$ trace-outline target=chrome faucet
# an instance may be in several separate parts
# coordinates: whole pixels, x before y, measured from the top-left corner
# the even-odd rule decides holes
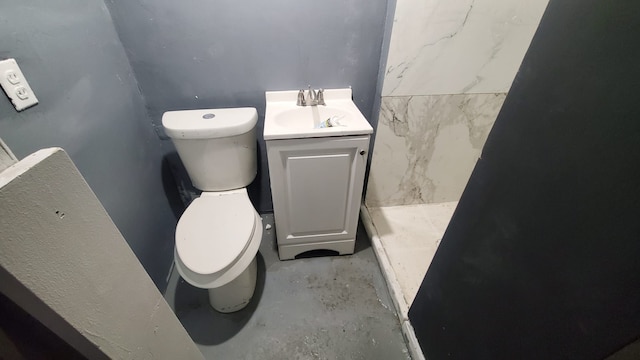
[[[297,97],[297,106],[306,106],[306,101],[304,95],[304,90],[299,90]]]
[[[323,89],[313,90],[309,84],[308,89],[308,94],[306,99],[305,97],[304,90],[299,90],[297,98],[297,106],[309,106],[326,105],[324,100]]]

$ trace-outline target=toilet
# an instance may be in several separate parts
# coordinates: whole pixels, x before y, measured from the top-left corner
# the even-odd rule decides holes
[[[195,287],[208,289],[210,305],[216,310],[225,313],[237,311],[247,306],[253,295],[256,286],[257,272],[256,257],[262,236],[262,220],[250,201],[245,187],[253,181],[257,173],[256,125],[258,116],[255,108],[228,108],[175,111],[163,113],[162,122],[165,132],[172,140],[194,186],[202,191],[202,195],[191,203],[180,218],[176,227],[174,257],[177,270],[184,280]]]

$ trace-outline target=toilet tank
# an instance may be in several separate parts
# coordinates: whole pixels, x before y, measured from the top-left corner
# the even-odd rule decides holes
[[[256,127],[258,116],[255,108],[228,108],[224,109],[209,109],[174,111],[165,112],[161,120],[166,133],[172,140],[194,186],[203,191],[223,191],[245,187],[252,182],[256,175],[257,170]]]

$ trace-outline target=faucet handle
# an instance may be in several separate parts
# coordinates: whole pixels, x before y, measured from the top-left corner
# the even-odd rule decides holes
[[[300,89],[297,96],[297,106],[306,106],[306,103],[304,95],[304,90]]]
[[[318,90],[317,95],[317,104],[320,105],[326,105],[324,99],[324,94],[323,96],[324,91],[322,88]]]

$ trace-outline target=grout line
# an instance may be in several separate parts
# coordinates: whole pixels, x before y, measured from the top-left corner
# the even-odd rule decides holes
[[[413,327],[408,318],[408,307],[395,273],[390,263],[367,207],[361,203],[361,218],[366,231],[371,241],[372,246],[385,280],[401,324],[401,330],[409,351],[410,355],[413,360],[425,360],[425,357],[419,344]]]

